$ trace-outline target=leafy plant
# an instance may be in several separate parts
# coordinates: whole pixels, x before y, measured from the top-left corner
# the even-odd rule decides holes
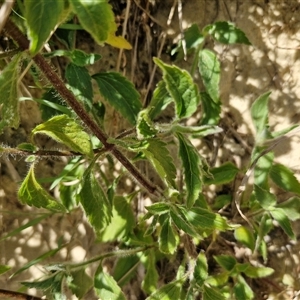
[[[1,242],[36,224],[51,214],[71,214],[77,207],[81,207],[99,242],[114,242],[118,249],[78,263],[69,262],[47,265],[45,277],[29,282],[21,282],[25,287],[39,289],[50,299],[66,299],[65,288],[81,299],[91,288],[100,299],[126,299],[122,286],[122,278],[132,278],[138,265],[144,265],[145,271],[141,288],[147,299],[226,299],[254,299],[255,295],[248,279],[270,276],[274,270],[262,264],[253,265],[252,261],[240,261],[232,255],[212,255],[209,246],[222,239],[222,232],[229,234],[242,246],[251,250],[253,258],[260,256],[267,261],[265,236],[273,229],[275,220],[291,239],[296,239],[290,222],[300,218],[299,203],[300,184],[290,169],[274,162],[273,149],[294,126],[280,132],[271,132],[268,123],[268,101],[270,93],[263,94],[252,104],[251,113],[256,132],[256,141],[249,168],[244,172],[228,161],[216,167],[210,166],[194,144],[192,139],[200,139],[222,132],[218,124],[221,118],[222,102],[219,88],[221,65],[216,54],[203,46],[208,38],[218,43],[229,44],[237,43],[251,45],[244,33],[231,22],[215,22],[201,30],[194,23],[184,34],[187,53],[195,58],[190,72],[169,64],[158,58],[152,58],[162,74],[148,106],[143,108],[139,93],[131,82],[118,72],[103,72],[91,74],[87,66],[101,59],[100,55],[77,50],[70,40],[76,30],[86,30],[100,45],[105,43],[128,50],[132,47],[124,38],[114,35],[117,29],[112,8],[107,1],[84,1],[78,0],[48,1],[20,1],[5,26],[5,33],[15,41],[19,52],[7,64],[0,75],[1,131],[7,126],[17,128],[19,124],[18,82],[23,63],[33,62],[39,70],[39,76],[45,77],[49,84],[39,87],[44,95],[39,99],[29,99],[39,103],[44,121],[31,130],[30,143],[21,144],[16,147],[0,146],[1,154],[26,156],[30,166],[28,173],[21,183],[18,194],[21,203],[50,211],[3,236]],[[70,158],[63,171],[52,180],[50,190],[44,188],[35,172],[35,167],[44,156],[65,156]],[[128,123],[128,131],[116,137],[107,135],[105,107],[113,106]],[[220,187],[232,183],[238,173],[244,177],[238,190],[210,199],[205,191],[212,186]],[[180,260],[173,279],[163,283],[157,264],[163,261],[173,262],[176,258]],[[66,31],[65,48],[46,53],[42,49],[47,42],[51,46],[52,37],[58,29]],[[45,150],[38,147],[37,138],[41,133],[63,145],[65,150]],[[114,164],[119,162],[123,168],[114,179],[98,167],[105,158]],[[58,56],[68,59],[63,79],[58,76],[48,59]],[[118,192],[119,183],[128,175],[136,181],[139,188],[126,194]],[[58,247],[28,263],[11,276],[16,275],[48,257],[53,256],[65,246],[62,242]],[[295,195],[280,204],[271,189],[270,180],[280,188]],[[136,165],[136,161],[143,161],[152,166],[156,179],[154,183],[143,174]],[[132,208],[137,197],[150,198],[151,204],[146,206],[142,215],[136,215]],[[222,209],[233,202],[236,206],[241,218],[231,219],[222,214]],[[163,124],[157,121],[171,103],[174,107],[174,117],[169,123]],[[243,197],[243,192],[252,171],[254,175],[253,191],[250,198]],[[114,271],[109,272],[104,268],[105,258],[118,257]],[[201,118],[195,126],[187,125],[186,121],[201,109]],[[199,90],[193,79],[197,66],[204,90]],[[94,98],[93,80],[104,102],[96,102]],[[92,264],[97,264],[97,270],[91,277],[84,269]],[[60,198],[55,198],[49,193],[54,187],[59,188]],[[1,265],[0,273],[9,272],[10,266]],[[213,269],[212,256],[220,268]],[[182,44],[173,51],[182,52]],[[63,185],[76,179],[76,184]]]

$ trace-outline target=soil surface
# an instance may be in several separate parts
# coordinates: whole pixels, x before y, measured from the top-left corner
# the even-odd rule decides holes
[[[182,31],[195,23],[201,28],[216,21],[225,20],[233,22],[244,31],[251,42],[252,46],[238,45],[226,46],[210,41],[206,46],[217,53],[222,65],[221,94],[223,109],[221,125],[225,133],[213,141],[216,164],[232,160],[240,169],[244,169],[249,165],[250,153],[255,141],[254,130],[250,116],[250,106],[258,96],[268,91],[272,92],[269,105],[271,129],[279,130],[300,122],[300,102],[297,97],[300,93],[300,1],[293,0],[182,0],[182,17],[178,17],[176,1],[166,0],[122,1],[111,1],[120,25],[120,33],[124,30],[122,26],[126,22],[126,38],[134,46],[132,51],[120,51],[109,46],[103,47],[95,44],[89,35],[81,35],[76,38],[79,49],[101,54],[102,58],[93,68],[91,72],[114,70],[120,71],[132,81],[141,94],[144,104],[148,102],[161,74],[156,71],[152,60],[152,56],[161,57],[164,61],[191,70],[191,60],[174,59],[169,53],[180,40]],[[51,217],[0,243],[0,252],[1,264],[9,265],[15,271],[28,262],[48,251],[56,248],[60,239],[68,245],[54,256],[10,279],[8,273],[0,277],[0,288],[17,291],[20,287],[20,281],[36,279],[44,273],[42,265],[50,262],[71,261],[78,262],[107,250],[109,246],[95,243],[93,231],[83,218],[83,213],[78,209],[66,217]],[[269,277],[253,284],[257,299],[300,299],[300,242],[288,240],[283,232],[278,229],[270,236],[268,266],[275,268],[275,273]],[[1,234],[5,235],[36,217],[37,210],[21,204],[17,198],[16,193],[20,182],[28,170],[28,165],[22,157],[0,157],[0,222]],[[0,143],[9,146],[14,146],[27,141],[32,128],[42,121],[36,102],[24,100],[21,104],[21,124],[19,129],[7,129],[0,137]],[[275,150],[276,161],[284,164],[293,170],[300,177],[299,133],[296,132],[277,146]],[[57,176],[67,161],[60,159],[48,159],[40,161],[36,175],[45,178]],[[109,111],[107,119],[109,134],[115,136],[124,130],[127,126],[114,111]],[[137,280],[126,287],[128,299],[143,299]],[[19,88],[22,96],[36,95],[25,79]],[[46,148],[55,147],[49,139],[41,139],[40,143]],[[287,199],[288,195],[279,190],[278,195],[281,200]],[[296,234],[300,236],[300,226],[297,222],[294,226]],[[243,250],[236,248],[236,255],[247,255]],[[223,248],[212,249],[217,254],[222,254]],[[56,68],[64,70],[61,60]],[[128,16],[125,6],[131,4]],[[92,295],[88,295],[85,299],[94,299]],[[208,155],[208,161],[213,158]],[[34,294],[34,289],[28,292]]]

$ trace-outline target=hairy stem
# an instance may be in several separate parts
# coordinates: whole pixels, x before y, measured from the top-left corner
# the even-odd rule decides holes
[[[78,116],[91,131],[101,142],[106,150],[111,152],[140,184],[150,193],[153,194],[157,193],[156,187],[150,183],[128,159],[112,144],[107,141],[108,137],[99,127],[97,124],[84,109],[80,103],[77,100],[73,93],[68,89],[64,83],[60,78],[55,72],[53,68],[44,58],[41,54],[38,54],[32,58],[33,60],[40,69],[44,75],[66,102],[75,112]],[[21,49],[26,50],[29,48],[29,42],[27,39],[11,20],[8,19],[4,29],[5,29],[6,33],[12,37],[18,44]]]

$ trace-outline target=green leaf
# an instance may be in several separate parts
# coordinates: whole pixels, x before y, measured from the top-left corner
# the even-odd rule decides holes
[[[250,300],[254,299],[254,295],[255,296],[251,288],[247,283],[244,278],[240,275],[238,275],[237,278],[237,282],[234,287],[234,293],[236,297],[236,299]]]
[[[1,275],[5,273],[11,269],[11,267],[7,265],[0,265],[0,275]]]
[[[1,113],[0,128],[0,133],[2,132],[4,127],[8,126],[18,128],[19,122],[19,117],[18,94],[18,87],[17,89],[19,72],[20,70],[19,65],[21,57],[21,54],[15,56],[9,64],[2,71],[0,75],[0,104],[1,108],[0,113]]]
[[[172,132],[176,133],[189,134],[193,135],[195,137],[204,137],[208,135],[215,134],[219,133],[223,131],[223,129],[217,126],[212,125],[192,126],[183,126],[179,124],[174,124],[172,127]]]
[[[160,60],[154,57],[154,62],[160,67],[163,72],[163,80],[165,81],[167,90],[172,97],[175,103],[176,113],[177,117],[181,119],[190,117],[197,109],[200,99],[198,89],[191,76],[188,72],[175,66],[171,66],[164,63]]]
[[[221,43],[226,44],[237,44],[235,43],[242,44],[251,45],[250,41],[248,39],[243,31],[238,28],[232,23],[230,22],[221,21],[219,22],[215,22],[214,24],[206,26],[203,30],[206,34],[206,32],[210,34],[213,38]]]
[[[182,283],[182,279],[180,279],[162,286],[161,288],[157,290],[152,294],[148,297],[147,296],[146,300],[171,300],[180,299],[180,295],[183,282]]]
[[[20,283],[29,288],[34,288],[42,290],[46,290],[50,288],[54,285],[56,284],[54,283],[60,279],[60,276],[56,276],[59,274],[55,274],[51,276],[38,281],[30,282],[22,282]]]
[[[91,78],[88,71],[85,67],[81,67],[76,65],[72,63],[70,63],[66,68],[65,72],[65,76],[67,80],[68,84],[68,87],[79,101],[83,104],[86,110],[89,111],[92,109],[93,101],[93,90]]]
[[[24,1],[25,7],[25,17],[27,25],[27,31],[30,41],[30,53],[33,55],[37,54],[50,37],[50,36],[60,21],[62,17],[65,13],[64,9],[65,9],[66,2],[57,0],[42,0],[38,1],[26,0]]]
[[[228,205],[232,202],[232,195],[228,194],[221,194],[223,195],[218,195],[214,200],[214,202],[212,208],[214,210],[218,210]]]
[[[260,278],[269,276],[274,273],[274,269],[267,267],[257,267],[249,265],[248,266],[244,272],[245,274],[246,275],[251,278]]]
[[[142,283],[142,289],[148,294],[150,294],[156,291],[157,289],[157,284],[159,279],[159,275],[156,268],[156,264],[155,255],[153,250],[150,250],[148,253],[147,257],[146,268],[146,273],[144,279]]]
[[[99,183],[94,176],[90,166],[85,172],[82,179],[82,187],[80,193],[78,194],[78,198],[84,210],[89,222],[97,234],[110,223],[112,215],[112,209],[110,204],[102,188]]]
[[[294,125],[292,125],[289,127],[284,129],[277,132],[271,132],[271,137],[275,139],[276,138],[278,138],[282,136],[296,128],[300,126],[297,124]]]
[[[92,146],[89,135],[85,132],[81,126],[76,123],[73,119],[65,115],[60,115],[54,117],[47,121],[35,127],[32,131],[32,135],[39,133],[43,133],[57,141],[64,144],[70,148],[74,151],[91,156],[93,156],[93,151]]]
[[[218,214],[216,213],[210,212],[209,210],[201,208],[192,208],[186,212],[186,215],[188,220],[192,225],[201,229],[208,229],[219,230],[223,231],[230,228],[226,220]]]
[[[269,175],[272,180],[275,184],[281,188],[286,191],[292,192],[297,194],[300,195],[300,184],[294,174],[290,169],[285,166],[281,164],[273,164],[270,169]]]
[[[120,288],[112,276],[111,276],[107,273],[103,271],[101,264],[97,269],[94,280],[94,284],[96,295],[101,298],[99,299],[121,300],[126,300],[125,296]]]
[[[137,131],[137,136],[140,140],[154,137],[158,131],[154,126],[152,122],[149,117],[148,113],[148,109],[145,109],[140,112],[138,116],[136,129]]]
[[[290,220],[295,221],[299,219],[300,217],[300,198],[296,197],[293,197],[277,205],[277,207],[281,208],[284,212],[285,214]]]
[[[232,256],[226,255],[217,255],[219,256],[214,256],[214,258],[220,266],[224,268],[227,271],[232,271],[237,263],[236,259]]]
[[[253,251],[255,247],[255,239],[252,231],[250,231],[250,229],[244,226],[239,226],[241,227],[236,228],[234,234],[235,239]]]
[[[70,275],[72,279],[72,281],[68,283],[68,286],[75,295],[80,299],[82,299],[85,294],[93,287],[93,279],[89,276],[86,274],[85,269],[81,268],[81,269],[73,271],[71,271]]]
[[[170,207],[167,203],[159,202],[157,203],[155,203],[150,206],[146,206],[146,208],[151,214],[155,215],[159,215],[164,213],[168,213],[170,211]]]
[[[153,234],[156,228],[156,225],[158,221],[159,217],[159,215],[154,215],[152,219],[151,223],[144,234],[145,237],[149,236]],[[148,213],[143,217],[146,217]],[[152,214],[149,215],[152,216]]]
[[[262,188],[266,190],[269,190],[269,174],[274,158],[274,151],[273,153],[272,151],[267,153],[261,157],[259,159],[255,166],[254,171],[254,183]],[[262,151],[266,148],[260,147],[256,147],[253,151],[252,157],[251,159],[252,163],[256,157],[256,155],[260,155]]]
[[[92,78],[95,79],[98,85],[100,92],[106,100],[120,112],[132,125],[136,124],[138,114],[142,108],[142,105],[140,101],[140,96],[133,84],[120,74],[115,72],[104,72],[93,75]]]
[[[188,208],[192,207],[199,196],[200,191],[201,193],[202,187],[201,161],[197,150],[195,148],[188,140],[184,138],[184,136],[178,133],[177,135],[179,142],[179,155],[182,161],[185,177],[184,177],[186,185],[187,193],[187,198],[186,203]]]
[[[144,146],[141,150],[144,154],[150,161],[153,165],[155,169],[164,181],[165,180],[168,185],[176,189],[176,185],[175,181],[176,175],[176,169],[166,143],[158,139],[148,139]]]
[[[159,250],[164,253],[169,254],[174,254],[177,248],[179,242],[179,238],[178,234],[174,229],[171,223],[171,219],[167,218],[163,224],[161,230],[159,240]]]
[[[296,238],[294,233],[290,222],[283,209],[281,208],[275,208],[271,210],[270,211],[270,212],[272,216],[279,224],[285,232],[291,239],[295,240]]]
[[[199,27],[197,24],[192,24],[188,29],[184,31],[184,38],[186,42],[186,46],[187,50],[194,48],[196,48],[204,41],[204,37],[203,34],[201,34]]]
[[[209,170],[209,172],[212,178],[206,177],[204,177],[204,183],[207,184],[212,184],[219,185],[228,183],[234,180],[235,177],[239,170],[234,164],[230,162],[225,163],[219,167],[213,168]]]
[[[132,230],[135,224],[135,218],[130,204],[126,198],[117,195],[114,199],[114,204],[112,212],[112,218],[110,224],[104,228],[102,232],[98,234],[98,239],[103,242],[113,241],[117,239],[117,240],[121,240],[125,236]]]
[[[66,211],[65,207],[54,198],[48,194],[36,180],[34,173],[34,164],[32,164],[26,177],[23,181],[21,186],[18,192],[18,196],[22,204],[26,204],[30,206],[34,206],[38,208],[44,208],[53,211],[62,212]]]
[[[255,196],[257,200],[262,207],[267,210],[276,205],[277,201],[276,196],[270,192],[264,189],[257,185],[254,185]]]
[[[201,252],[198,256],[196,260],[196,264],[195,266],[193,276],[194,274],[194,279],[195,279],[198,286],[202,287],[204,283],[208,276],[208,265],[205,253]]]
[[[23,225],[22,225],[5,235],[0,238],[0,242],[10,237],[14,236],[18,234],[25,229],[40,223],[42,220],[49,217],[49,214],[43,214],[43,215],[36,218],[32,220],[31,220]]]
[[[18,149],[24,151],[31,152],[35,152],[39,149],[36,146],[30,143],[22,143],[18,145],[17,148]]]
[[[83,28],[90,33],[97,43],[101,44],[107,40],[110,33],[114,33],[117,28],[115,23],[114,14],[111,6],[107,0],[88,0],[90,1],[82,0],[70,0],[70,4],[71,4],[74,12],[76,13]]]
[[[132,255],[128,257],[119,257],[114,267],[113,274],[112,274],[114,279],[115,279],[119,286],[122,286],[128,283],[131,279],[135,277],[137,269],[140,264],[140,257],[137,255]]]
[[[69,58],[72,62],[74,64],[81,67],[88,65],[92,65],[98,60],[101,58],[101,55],[92,53],[87,53],[81,50],[76,49],[70,50],[63,50],[59,50],[53,51],[49,53],[45,53],[44,56],[47,57],[54,57],[59,56],[57,57],[65,56]]]
[[[215,288],[205,284],[203,287],[203,300],[225,300],[225,298],[221,293],[220,291],[219,291]]]
[[[199,236],[197,232],[194,229],[191,223],[186,219],[185,215],[181,213],[181,211],[174,206],[171,206],[170,215],[172,220],[178,229],[183,231],[191,236],[196,237],[198,237]]]
[[[202,112],[202,116],[201,119],[200,124],[205,125],[215,125],[219,123],[221,110],[221,103],[219,102],[214,102],[208,93],[204,92],[201,92],[200,95]]]
[[[253,123],[256,129],[257,135],[261,135],[268,124],[268,102],[271,92],[267,92],[259,97],[259,98],[255,100],[251,107],[251,115]]]
[[[159,115],[172,101],[172,98],[167,89],[167,87],[166,82],[162,80],[158,84],[156,88],[153,93],[153,95],[149,105],[148,106],[149,112],[149,116],[152,120],[153,119]]]
[[[220,102],[219,96],[220,70],[220,65],[219,61],[217,57],[212,51],[206,49],[199,51],[199,59],[198,64],[200,75],[201,73],[202,80],[207,92],[213,101],[217,104]]]

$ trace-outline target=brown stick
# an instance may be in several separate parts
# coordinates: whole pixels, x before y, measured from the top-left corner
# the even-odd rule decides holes
[[[151,194],[155,194],[157,191],[156,187],[151,184],[139,171],[115,146],[114,144],[107,142],[108,137],[99,127],[97,124],[84,109],[81,105],[77,100],[73,93],[68,89],[64,83],[54,71],[52,66],[45,60],[41,54],[37,54],[32,58],[48,80],[62,97],[66,102],[75,112],[78,116],[91,131],[101,142],[106,150],[111,152],[140,184]],[[29,41],[10,19],[8,19],[4,29],[8,35],[12,37],[18,44],[22,50],[27,50],[29,47]]]

